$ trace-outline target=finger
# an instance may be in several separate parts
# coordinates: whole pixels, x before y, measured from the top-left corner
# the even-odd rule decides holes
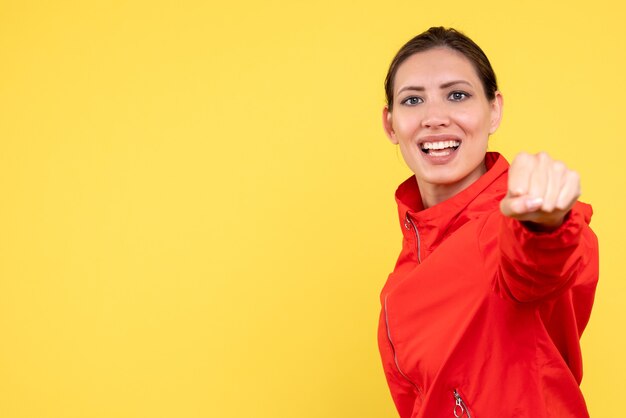
[[[535,166],[535,157],[526,153],[519,153],[514,159],[509,169],[508,178],[508,186],[509,194],[513,196],[521,196],[528,193],[530,176]]]
[[[544,197],[549,179],[549,167],[551,162],[551,158],[546,153],[542,152],[534,156],[536,160],[536,164],[530,176],[530,182],[528,194],[529,195],[536,198],[544,198]]]
[[[559,196],[564,184],[564,175],[567,170],[565,164],[560,161],[552,161],[548,170],[548,180],[544,194],[544,200],[541,209],[546,212],[552,212],[557,205]]]
[[[574,171],[568,171],[566,174],[564,184],[559,194],[557,201],[556,207],[561,210],[567,210],[571,209],[576,201],[580,195],[580,179],[578,173]]]

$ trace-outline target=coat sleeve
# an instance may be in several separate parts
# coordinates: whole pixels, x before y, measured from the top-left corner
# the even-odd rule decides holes
[[[518,302],[532,302],[555,298],[566,290],[571,288],[586,289],[586,294],[590,291],[589,312],[598,276],[598,244],[596,236],[589,227],[592,211],[591,206],[577,201],[562,226],[552,232],[538,232],[530,230],[520,222],[509,217],[501,216],[499,232],[499,253],[498,286]]]

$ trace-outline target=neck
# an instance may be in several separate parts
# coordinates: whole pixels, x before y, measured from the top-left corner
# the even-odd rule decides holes
[[[481,177],[487,170],[484,161],[480,166],[466,177],[459,181],[449,184],[441,184],[429,183],[417,178],[417,181],[419,188],[424,209],[427,209],[453,197],[468,187]]]

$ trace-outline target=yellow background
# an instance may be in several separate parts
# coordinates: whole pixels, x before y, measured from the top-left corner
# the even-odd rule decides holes
[[[626,148],[623,128],[626,75],[624,9],[619,1],[463,1],[195,1],[0,1],[0,416],[4,418],[143,417],[396,417],[380,365],[375,338],[379,306],[378,294],[399,250],[400,236],[393,198],[395,187],[410,174],[397,151],[387,140],[380,126],[384,75],[394,53],[407,39],[433,25],[453,26],[466,32],[486,51],[496,70],[505,99],[505,120],[490,145],[510,158],[517,152],[546,150],[581,172],[585,200],[595,205],[593,224],[601,243],[601,277],[594,314],[582,341],[585,363],[583,387],[592,417],[607,417],[623,411],[626,369],[624,279]]]

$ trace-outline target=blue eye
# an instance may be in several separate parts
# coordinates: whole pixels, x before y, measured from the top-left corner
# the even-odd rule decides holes
[[[401,102],[403,105],[414,106],[418,104],[423,103],[423,99],[419,97],[413,96],[412,96],[405,99]]]
[[[470,97],[471,97],[471,95],[467,93],[460,91],[453,91],[455,92],[451,92],[449,96],[449,99],[453,101],[462,101]]]

